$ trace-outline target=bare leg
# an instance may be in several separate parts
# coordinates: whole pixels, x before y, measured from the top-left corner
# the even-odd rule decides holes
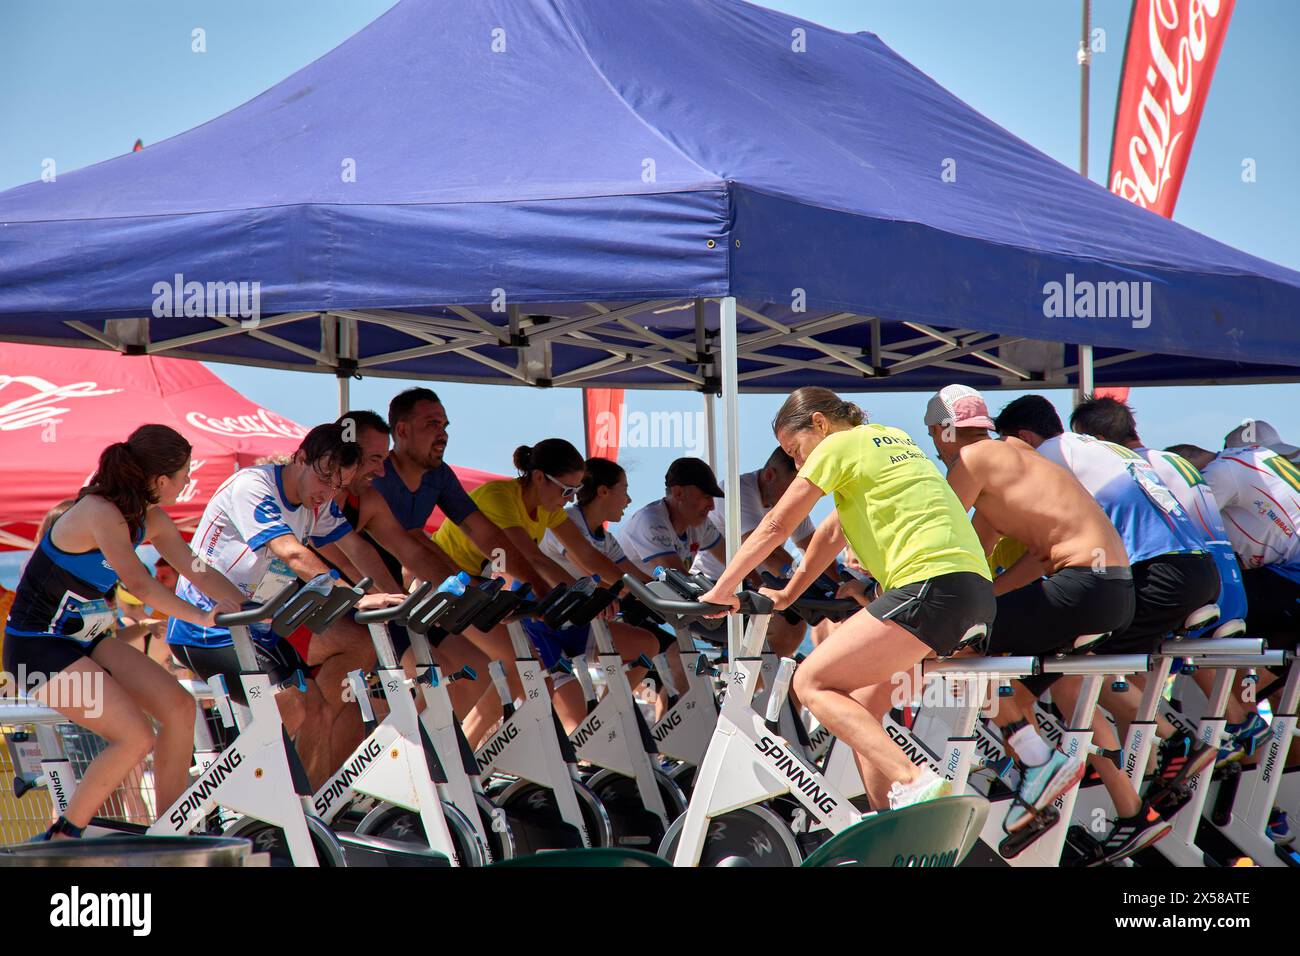
[[[1226,716],[1228,723],[1239,724],[1247,720],[1254,710],[1253,706],[1249,709],[1242,703],[1237,694],[1229,693],[1227,697]],[[1192,679],[1208,700],[1211,695],[1216,674],[1213,669],[1205,668],[1198,668],[1193,672]]]
[[[905,674],[931,653],[930,648],[898,624],[878,620],[863,609],[848,620],[807,658],[795,673],[794,686],[801,702],[838,738],[855,750],[888,782],[912,783],[919,777],[919,770],[897,749],[884,730],[880,721],[850,695],[856,690],[882,683],[891,684],[897,674]],[[873,806],[888,806],[888,789],[868,790]]]
[[[109,639],[99,643],[92,656],[96,663],[106,669],[139,707],[159,724],[154,753],[154,783],[158,812],[169,808],[181,795],[189,784],[189,770],[192,764],[196,705],[194,699],[162,665],[127,644]]]
[[[560,720],[566,734],[572,733],[587,715],[586,703],[582,688],[577,680],[570,680],[552,693],[552,703],[557,716]]]
[[[1141,805],[1141,799],[1133,787],[1130,778],[1106,758],[1096,755],[1090,755],[1087,762],[1099,775],[1119,815],[1127,817],[1137,813]],[[1056,682],[1052,689],[1054,701],[1063,714],[1073,714],[1082,684],[1082,679],[1066,677]],[[1094,744],[1104,749],[1116,749],[1121,745],[1111,725],[1101,713],[1095,713],[1092,724]]]
[[[885,715],[891,709],[894,684],[882,683],[854,691],[851,696],[866,709],[877,720],[882,722]],[[878,769],[855,751],[854,757],[867,794],[883,792],[888,793],[891,783]],[[886,809],[889,804],[876,804],[873,798],[872,805],[875,809]]]
[[[642,629],[615,622],[611,626],[611,635],[615,648],[619,653],[624,663],[631,663],[643,655],[647,658],[653,658],[658,649],[658,643],[653,637]],[[628,670],[626,676],[630,686],[635,690],[647,672],[645,668],[636,667]]]
[[[132,700],[126,689],[90,658],[83,658],[62,671],[48,683],[31,693],[34,699],[66,716],[73,722],[105,739],[109,744],[88,766],[64,815],[71,825],[85,827],[132,769],[144,760],[154,745],[155,737],[153,729],[143,710]]]
[[[347,690],[347,673],[356,669],[372,670],[375,665],[375,653],[366,631],[349,621],[341,620],[322,633],[314,636],[308,648],[308,664],[317,669],[313,683],[319,696],[319,711],[310,688],[308,714],[300,735],[300,751],[314,786],[343,762],[365,735],[359,708]]]
[[[793,624],[780,615],[773,615],[770,620],[767,638],[771,649],[780,657],[786,657],[793,658],[803,640],[807,630],[806,624],[801,620]]]

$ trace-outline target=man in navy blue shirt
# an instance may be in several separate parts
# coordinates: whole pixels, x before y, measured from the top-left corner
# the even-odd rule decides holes
[[[449,422],[445,408],[435,393],[427,388],[410,388],[391,400],[387,416],[393,447],[370,486],[386,502],[395,520],[426,554],[432,564],[452,575],[459,570],[423,530],[435,506],[460,528],[482,553],[498,559],[493,562],[530,572],[522,575],[539,595],[550,588],[505,533],[479,511],[444,458]],[[501,703],[494,689],[487,687],[469,714],[461,713],[464,731],[472,744],[501,717]],[[462,635],[449,635],[438,647],[440,663],[455,668],[467,662],[483,673],[482,654]],[[402,561],[378,542],[374,543],[401,583]]]

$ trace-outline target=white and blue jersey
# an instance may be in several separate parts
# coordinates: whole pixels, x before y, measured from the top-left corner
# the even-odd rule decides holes
[[[1243,566],[1248,569],[1264,567],[1300,583],[1300,467],[1265,446],[1254,445],[1226,449],[1205,467],[1204,474],[1222,510],[1229,538]]]
[[[1131,565],[1167,554],[1206,552],[1205,545],[1189,517],[1146,459],[1136,451],[1085,435],[1066,433],[1044,441],[1037,449],[1045,457],[1070,470],[1095,499],[1120,534]]]
[[[1188,461],[1175,453],[1139,447],[1135,450],[1143,455],[1192,521],[1193,526],[1202,537],[1219,570],[1222,589],[1217,603],[1220,609],[1220,622],[1246,618],[1247,600],[1240,568],[1213,490],[1200,471]]]
[[[332,499],[314,510],[287,502],[283,487],[283,465],[261,465],[240,470],[224,482],[211,497],[190,545],[197,558],[233,582],[250,601],[261,602],[276,594],[285,584],[297,579],[291,570],[276,558],[267,546],[273,539],[286,535],[317,547],[335,542],[353,530]],[[196,625],[171,617],[166,638],[170,644],[222,647],[232,644],[228,629]],[[215,604],[187,578],[181,575],[177,587],[177,596],[207,611]],[[270,645],[276,641],[265,622],[252,627],[252,637]]]

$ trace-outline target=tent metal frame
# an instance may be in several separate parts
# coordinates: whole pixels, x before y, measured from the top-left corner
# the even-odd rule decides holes
[[[145,354],[337,375],[342,383],[354,376],[409,378],[429,377],[399,366],[413,360],[452,352],[483,367],[484,375],[439,373],[438,381],[549,387],[602,387],[610,377],[651,367],[673,380],[651,384],[611,384],[633,388],[720,391],[720,333],[704,330],[704,302],[726,299],[686,299],[615,303],[585,302],[586,315],[554,318],[522,313],[512,305],[497,325],[463,305],[448,307],[449,315],[429,316],[395,310],[338,310],[290,313],[262,318],[254,326],[226,316],[211,317],[212,329],[166,338],[151,339],[148,319],[114,319],[97,328],[84,320],[66,320],[63,325],[82,334],[82,340],[41,336],[2,336],[6,340],[42,344],[110,349],[130,354]],[[916,322],[900,323],[917,335],[882,345],[880,319],[847,311],[815,316],[799,322],[779,321],[737,301],[735,314],[765,328],[737,334],[736,358],[762,367],[743,370],[738,377],[743,391],[782,392],[788,389],[763,383],[770,376],[804,370],[843,377],[845,390],[886,384],[892,390],[910,390],[903,374],[927,367],[983,377],[987,388],[1068,387],[1081,379],[1077,364],[1042,373],[1026,370],[998,354],[1000,348],[1030,339],[963,328],[943,329]],[[256,359],[199,352],[192,347],[243,334],[284,352],[284,359]],[[361,329],[371,323],[398,330],[423,344],[360,358]],[[640,313],[695,310],[696,334],[670,337],[645,328],[633,318]],[[578,368],[551,376],[551,354],[557,349],[573,348],[603,354]],[[302,323],[318,323],[320,348],[313,348],[275,334],[276,328]],[[867,342],[860,348],[818,339],[821,334],[865,325]],[[1146,352],[1130,351],[1096,360],[1094,368],[1148,356]],[[515,348],[519,355],[513,366],[481,352],[485,349]],[[776,354],[776,348],[803,350],[802,356]],[[1248,382],[1294,380],[1262,377]]]

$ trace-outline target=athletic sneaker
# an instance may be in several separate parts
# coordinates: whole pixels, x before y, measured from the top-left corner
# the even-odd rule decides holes
[[[896,810],[911,805],[946,796],[952,793],[951,781],[940,778],[929,768],[924,768],[916,781],[907,785],[897,782],[893,783],[888,795],[890,810]]]
[[[1225,732],[1230,738],[1219,751],[1216,766],[1221,768],[1229,763],[1240,760],[1244,757],[1253,755],[1261,744],[1268,738],[1271,728],[1259,713],[1255,712],[1244,722],[1237,724],[1228,723],[1225,727]]]
[[[1077,756],[1069,756],[1059,750],[1053,750],[1047,761],[1039,765],[1025,767],[1017,794],[1003,826],[1007,833],[1011,833],[1023,828],[1034,818],[1034,811],[1041,811],[1069,789],[1081,781],[1085,770],[1085,763]]]
[[[1283,846],[1289,845],[1295,840],[1295,835],[1289,829],[1286,812],[1275,807],[1271,811],[1266,833],[1275,844]]]
[[[1177,787],[1198,774],[1216,760],[1218,751],[1185,732],[1178,732],[1173,736],[1160,743],[1157,755],[1156,780],[1167,787]]]
[[[1191,801],[1193,795],[1190,789],[1184,784],[1176,784],[1156,778],[1149,787],[1146,794],[1146,800],[1149,805],[1156,810],[1163,819],[1170,820],[1187,804]]]
[[[1102,842],[1103,859],[1099,862],[1103,864],[1115,862],[1151,845],[1169,833],[1172,828],[1145,800],[1136,815],[1116,819],[1114,828]]]

